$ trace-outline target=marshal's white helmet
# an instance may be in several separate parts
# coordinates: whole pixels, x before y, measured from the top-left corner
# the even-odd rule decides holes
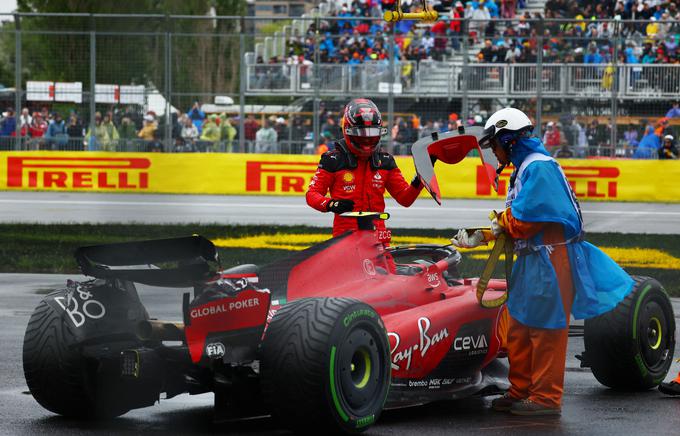
[[[508,146],[511,141],[524,132],[533,129],[533,124],[526,114],[515,108],[508,107],[497,111],[487,120],[484,129],[484,136],[479,143],[482,148],[490,147],[492,139],[497,139],[501,145]]]

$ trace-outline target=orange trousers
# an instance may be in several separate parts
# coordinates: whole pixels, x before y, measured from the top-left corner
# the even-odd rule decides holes
[[[510,366],[509,379],[511,386],[509,393],[514,398],[530,400],[541,405],[554,408],[561,407],[566,359],[569,317],[574,296],[570,265],[566,245],[556,245],[550,259],[556,273],[560,290],[563,308],[568,326],[562,329],[545,329],[526,326],[509,316],[507,347]],[[544,229],[544,243],[551,244],[564,241],[562,226],[557,224],[526,223],[518,220],[510,215],[507,210],[506,228],[513,237],[526,237]]]

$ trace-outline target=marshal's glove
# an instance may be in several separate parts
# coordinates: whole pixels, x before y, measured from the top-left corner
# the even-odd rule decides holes
[[[491,231],[495,237],[497,237],[506,230],[500,222],[498,221],[503,222],[503,212],[498,213],[494,210],[489,214],[489,218],[491,221]]]
[[[486,242],[483,234],[481,230],[476,230],[470,234],[466,229],[460,229],[454,238],[450,239],[453,245],[459,248],[474,248]]]
[[[351,212],[354,207],[354,203],[352,200],[340,199],[331,199],[326,207],[327,211],[339,214],[346,212]]]

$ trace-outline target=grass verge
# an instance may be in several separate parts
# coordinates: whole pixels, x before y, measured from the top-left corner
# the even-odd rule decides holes
[[[76,247],[116,242],[186,236],[193,234],[201,234],[216,243],[224,267],[246,263],[264,264],[289,255],[292,250],[299,250],[330,237],[330,230],[303,226],[238,226],[194,225],[53,225],[0,224],[0,272],[43,273],[77,273],[78,269],[72,255]],[[601,248],[617,261],[628,273],[635,275],[645,275],[657,278],[672,296],[680,296],[680,235],[637,235],[610,233],[587,234],[587,240]],[[394,245],[417,242],[445,244],[453,234],[452,230],[393,229]],[[481,273],[487,253],[482,249],[463,253],[464,259],[459,270],[466,277],[477,276]],[[501,271],[500,265],[496,275],[500,277]]]

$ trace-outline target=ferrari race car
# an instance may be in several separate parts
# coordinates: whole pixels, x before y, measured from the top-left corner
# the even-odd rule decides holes
[[[85,419],[114,417],[176,395],[214,392],[216,415],[227,418],[272,415],[294,431],[321,429],[358,434],[375,423],[383,409],[417,405],[435,401],[501,393],[508,388],[504,343],[507,316],[503,304],[483,304],[498,300],[506,292],[506,280],[484,279],[486,292],[478,292],[479,279],[461,278],[457,270],[462,255],[450,246],[429,245],[387,246],[374,231],[374,219],[385,219],[387,214],[354,212],[359,228],[264,266],[242,265],[222,270],[214,244],[201,236],[83,247],[74,253],[82,272],[93,280],[71,282],[46,296],[32,314],[24,337],[23,362],[26,381],[32,395],[44,408],[61,415]],[[672,361],[675,325],[671,304],[661,285],[653,279],[638,277],[636,289],[612,311],[585,323],[585,351],[581,358],[600,382],[612,388],[649,389],[663,381]],[[477,145],[477,137],[462,131],[427,139],[414,148],[415,166],[435,199],[439,192],[428,152],[446,162],[455,163]],[[182,322],[152,319],[138,296],[135,283],[155,286],[188,288],[183,295]]]

